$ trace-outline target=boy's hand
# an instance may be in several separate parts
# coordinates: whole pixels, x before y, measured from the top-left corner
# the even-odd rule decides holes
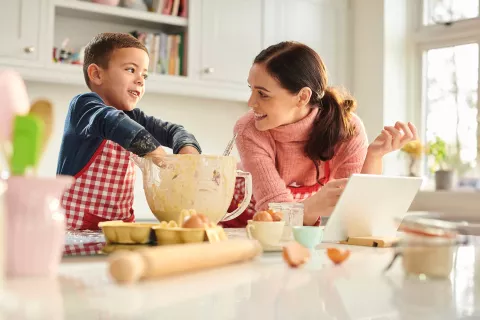
[[[199,154],[198,150],[194,147],[190,146],[185,146],[179,150],[178,154]]]
[[[162,147],[158,147],[153,151],[149,153],[146,155],[147,157],[156,158],[161,158],[167,155],[163,148]]]
[[[167,155],[163,148],[162,147],[158,147],[158,148],[151,152],[146,155],[145,158],[151,158],[154,163],[158,166],[162,167],[164,165],[163,160],[164,156],[166,156]]]

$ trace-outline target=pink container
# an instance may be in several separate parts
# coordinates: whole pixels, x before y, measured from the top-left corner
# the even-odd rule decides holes
[[[55,277],[63,252],[65,240],[65,218],[64,211],[61,205],[61,198],[64,192],[73,182],[73,177],[59,176],[55,178],[14,177],[8,178],[8,188],[6,194],[6,203],[7,215],[6,219],[7,233],[7,276],[28,276]]]
[[[114,6],[118,6],[118,5],[120,1],[121,0],[91,0],[92,2],[105,5]]]

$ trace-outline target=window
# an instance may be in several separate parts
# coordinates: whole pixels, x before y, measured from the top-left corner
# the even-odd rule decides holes
[[[480,33],[479,0],[424,0],[422,16],[423,23],[417,30],[416,44],[422,61],[421,72],[422,82],[422,128],[424,143],[434,142],[438,137],[446,143],[449,156],[448,164],[454,168],[460,176],[474,168],[480,160],[480,135],[478,123],[480,117],[478,97],[479,85],[479,55]],[[426,163],[431,169],[433,159],[429,158]]]
[[[477,156],[477,103],[478,81],[478,67],[479,55],[478,44],[468,44],[428,50],[426,54],[426,61],[424,67],[426,71],[426,82],[425,86],[426,98],[425,104],[426,108],[426,141],[434,141],[437,135],[449,145],[452,152],[458,150],[457,160],[466,166],[474,166]]]
[[[474,18],[479,16],[479,0],[425,0],[424,5],[423,24],[428,25],[450,23],[456,21]]]

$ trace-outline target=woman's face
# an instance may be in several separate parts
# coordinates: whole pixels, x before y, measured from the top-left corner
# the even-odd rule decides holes
[[[305,89],[308,91],[308,88],[304,88],[297,94],[293,94],[282,87],[278,81],[269,75],[263,64],[254,64],[249,71],[248,84],[251,89],[251,95],[248,101],[249,107],[253,109],[255,120],[255,125],[257,130],[264,131],[296,122],[300,120],[307,115],[310,109],[308,103],[310,96],[307,91],[308,97],[305,97]]]

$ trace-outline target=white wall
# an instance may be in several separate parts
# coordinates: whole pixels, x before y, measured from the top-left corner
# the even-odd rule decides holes
[[[353,48],[352,52],[353,68],[353,79],[352,92],[358,102],[358,106],[357,113],[363,121],[366,128],[369,141],[373,141],[384,125],[383,119],[384,109],[383,99],[384,65],[384,58],[383,49],[384,45],[383,30],[383,0],[352,0],[352,34]]]
[[[369,141],[373,141],[385,125],[393,125],[397,121],[412,121],[411,112],[410,96],[407,87],[409,76],[407,13],[407,0],[351,0],[352,8],[352,24],[353,48],[352,52],[353,70],[353,85],[352,91],[358,102],[358,114],[363,121],[367,130]],[[399,152],[388,154],[384,159],[384,174],[393,175],[406,174],[406,163]]]
[[[146,94],[141,101],[138,106],[148,114],[166,120],[184,125],[187,129],[195,135],[203,150],[204,154],[221,154],[224,150],[232,135],[233,127],[236,120],[247,111],[246,105],[241,103],[172,96],[165,96],[154,94]],[[64,126],[64,122],[70,99],[77,94],[86,91],[84,87],[27,82],[27,88],[30,99],[47,98],[52,101],[55,107],[54,129],[51,139],[39,166],[39,175],[46,176],[55,176],[58,155]],[[137,218],[153,218],[146,202],[141,181],[141,174],[138,170],[136,185],[134,206]],[[232,154],[237,156],[235,148]]]

